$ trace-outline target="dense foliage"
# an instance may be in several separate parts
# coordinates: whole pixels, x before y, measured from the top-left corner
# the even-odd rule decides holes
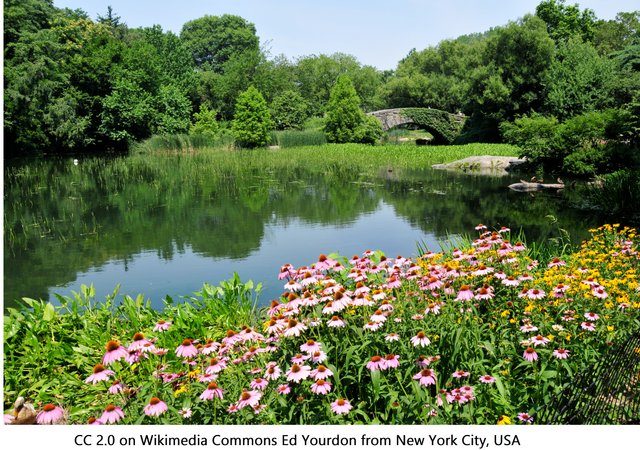
[[[259,90],[272,113],[276,130],[300,129],[309,117],[323,118],[339,76],[349,77],[357,95],[359,108],[364,112],[397,107],[434,108],[468,117],[459,142],[502,141],[502,123],[541,116],[562,125],[576,117],[611,110],[616,118],[611,127],[599,128],[598,141],[616,142],[603,150],[597,146],[568,148],[559,153],[553,148],[523,149],[523,156],[541,152],[540,163],[576,174],[606,173],[616,169],[615,161],[621,153],[627,163],[638,150],[640,71],[640,11],[619,13],[614,20],[599,20],[592,11],[560,0],[542,0],[533,13],[486,32],[449,39],[422,50],[412,50],[393,71],[382,71],[361,64],[351,54],[307,55],[291,60],[281,55],[272,56],[260,41],[255,26],[243,18],[231,15],[198,17],[184,24],[179,36],[159,28],[130,29],[111,8],[93,20],[82,11],[56,8],[50,0],[5,1],[4,27],[5,39],[5,150],[7,154],[120,149],[153,135],[179,133],[228,130],[240,94],[252,86]],[[375,141],[380,132],[371,119],[363,119],[363,138],[348,140]],[[329,140],[344,141],[330,134]]]
[[[273,127],[270,113],[265,100],[261,93],[255,87],[251,86],[238,96],[235,111],[235,115],[232,124],[232,130],[238,144],[242,147],[250,148],[264,146],[269,143],[270,137],[270,131]]]

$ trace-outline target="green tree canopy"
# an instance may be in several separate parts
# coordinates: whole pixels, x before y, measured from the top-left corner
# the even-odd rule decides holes
[[[255,87],[251,86],[238,96],[232,128],[237,143],[242,147],[252,148],[267,145],[269,141],[270,135],[273,125],[267,104],[261,93]]]
[[[610,89],[615,75],[615,62],[605,57],[600,56],[595,48],[591,44],[582,42],[580,38],[576,37],[560,45],[557,55],[545,75],[544,81],[546,98],[544,108],[547,113],[556,117],[562,121],[575,115],[608,107],[611,100]]]
[[[339,143],[354,142],[357,140],[357,135],[358,129],[364,121],[364,115],[359,106],[360,100],[349,77],[345,75],[342,75],[337,78],[335,85],[331,91],[329,100],[326,110],[324,130],[327,136],[329,142]]]
[[[183,25],[180,37],[191,52],[194,61],[197,66],[205,70],[210,70],[221,74],[224,70],[224,65],[236,55],[250,51],[255,51],[259,49],[259,40],[256,34],[255,26],[241,17],[233,15],[226,14],[221,16],[205,16],[188,22]]]
[[[291,129],[297,129],[301,128],[304,122],[308,117],[308,105],[302,96],[296,91],[292,90],[288,90],[275,97],[271,104],[271,112],[275,125],[276,129],[280,130]]]
[[[570,5],[566,5],[564,0],[543,0],[536,8],[536,16],[545,22],[549,34],[556,43],[565,42],[574,36],[579,36],[586,41],[592,41],[594,37],[596,17],[594,12],[589,9],[581,10],[578,4]]]

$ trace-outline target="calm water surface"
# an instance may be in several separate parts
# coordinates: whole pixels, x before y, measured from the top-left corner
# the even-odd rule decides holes
[[[481,222],[493,227],[506,226],[524,231],[529,240],[544,240],[558,235],[558,226],[571,231],[573,240],[585,239],[588,228],[601,224],[601,217],[574,209],[562,193],[546,192],[533,195],[508,191],[507,186],[517,178],[478,176],[423,169],[409,170],[383,169],[361,173],[350,167],[320,171],[219,163],[181,156],[144,157],[85,158],[76,167],[70,159],[5,162],[4,306],[12,306],[22,297],[48,299],[56,303],[54,293],[69,295],[83,284],[94,284],[98,298],[104,298],[120,283],[120,293],[135,296],[142,292],[159,309],[166,294],[178,301],[200,289],[204,282],[216,284],[237,272],[242,279],[263,283],[262,305],[282,294],[282,283],[276,279],[281,265],[288,263],[298,266],[314,263],[319,254],[336,252],[349,257],[376,248],[391,256],[417,256],[416,243],[422,242],[432,250],[440,250],[440,243],[461,234],[475,234],[474,226]],[[555,226],[545,217],[551,213],[559,220]]]

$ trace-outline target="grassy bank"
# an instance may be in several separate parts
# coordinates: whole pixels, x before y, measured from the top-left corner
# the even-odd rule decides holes
[[[489,232],[480,227],[477,241],[445,253],[428,253],[414,260],[368,252],[349,260],[331,254],[305,267],[282,266],[280,278],[287,293],[263,311],[255,311],[252,285],[233,279],[218,288],[207,286],[190,303],[153,311],[141,296],[116,305],[113,296],[98,305],[90,287],[72,298],[61,298],[62,307],[29,300],[30,309],[11,310],[5,320],[5,412],[19,395],[25,397],[52,420],[59,411],[66,423],[159,423],[163,424],[402,423],[531,423],[535,412],[573,379],[574,374],[591,364],[640,326],[639,278],[637,272],[640,242],[634,230],[605,225],[577,250],[545,261],[534,261],[525,245],[511,241],[508,230]]]
[[[279,149],[231,150],[227,147],[202,147],[192,153],[198,160],[232,164],[258,166],[267,164],[294,167],[299,165],[317,167],[336,165],[355,165],[365,168],[391,166],[397,168],[427,167],[433,164],[449,162],[471,156],[491,155],[496,156],[518,156],[518,147],[506,144],[475,143],[464,145],[437,146],[382,145],[374,146],[359,144],[330,144],[307,146],[296,146]],[[134,153],[141,156],[148,152],[155,153],[162,151],[173,153],[181,150],[172,146],[153,150],[140,146]]]

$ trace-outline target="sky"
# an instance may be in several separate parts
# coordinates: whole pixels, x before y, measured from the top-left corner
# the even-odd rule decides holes
[[[54,6],[85,10],[92,19],[106,14],[108,4],[122,21],[132,28],[156,25],[178,34],[185,22],[207,15],[233,14],[241,16],[256,26],[257,34],[272,56],[283,54],[290,59],[308,55],[330,54],[340,52],[353,55],[363,64],[370,65],[382,70],[396,68],[398,62],[414,48],[418,50],[435,45],[442,40],[466,34],[486,31],[495,26],[500,26],[533,12],[541,0],[279,0],[54,0]],[[567,4],[579,4],[582,9],[591,8],[599,19],[613,19],[618,12],[640,10],[639,0],[567,0]]]

